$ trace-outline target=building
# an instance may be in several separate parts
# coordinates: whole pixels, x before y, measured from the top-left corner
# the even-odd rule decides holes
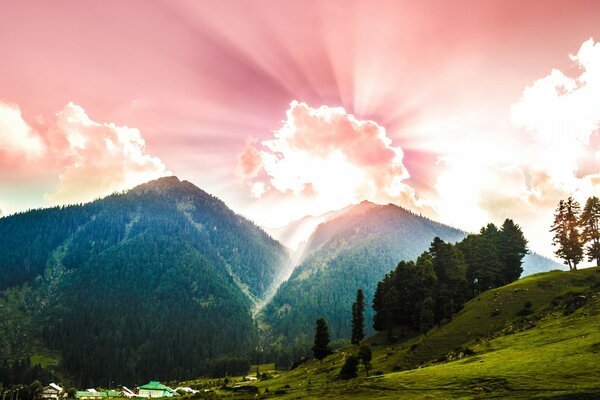
[[[87,400],[95,400],[107,398],[113,398],[120,397],[121,392],[112,390],[106,391],[97,391],[94,389],[88,389],[84,391],[77,391],[75,395],[76,399]]]
[[[169,397],[178,396],[178,393],[170,387],[164,385],[157,381],[152,381],[142,386],[138,386],[138,397],[148,397],[152,398],[161,397]]]
[[[130,398],[140,397],[135,392],[128,388],[124,386],[122,386],[120,394],[121,394],[121,397]]]
[[[54,383],[50,383],[49,385],[43,388],[41,396],[41,399],[50,400],[57,400],[61,397],[63,396],[63,388],[58,385]]]

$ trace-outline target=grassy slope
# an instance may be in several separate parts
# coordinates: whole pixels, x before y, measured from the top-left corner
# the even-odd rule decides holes
[[[365,378],[363,369],[358,370],[361,377],[347,382],[338,380],[337,375],[345,356],[354,349],[348,347],[325,359],[323,363],[315,362],[308,363],[294,370],[257,383],[261,393],[268,389],[267,398],[362,399],[435,398],[600,398],[600,270],[595,268],[576,272],[553,272],[534,275],[499,289],[487,292],[469,302],[455,319],[423,336],[392,345],[378,344],[379,337],[370,338],[375,348],[372,371],[382,371],[380,375]],[[587,303],[569,315],[564,315],[564,302],[559,299],[569,292],[586,295]],[[455,348],[471,348],[476,355],[457,359]],[[527,301],[532,303],[532,314],[525,317],[517,315]],[[445,357],[455,361],[432,361]]]

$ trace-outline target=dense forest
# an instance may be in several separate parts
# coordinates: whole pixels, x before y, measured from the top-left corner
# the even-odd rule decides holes
[[[393,339],[393,328],[400,326],[414,332],[426,332],[434,325],[448,320],[463,307],[464,303],[484,291],[505,285],[518,279],[522,272],[522,261],[527,252],[527,243],[519,226],[508,218],[499,230],[493,223],[481,229],[479,234],[470,235],[457,244],[447,243],[438,237],[434,238],[428,250],[424,252],[414,261],[402,261],[377,284],[377,288],[373,301],[373,308],[376,313],[374,319],[374,328],[378,331],[387,331],[389,340]]]
[[[288,255],[283,247],[252,223],[232,212],[221,201],[186,182],[170,176],[88,204],[34,211],[0,219],[0,236],[7,239],[0,243],[0,287],[5,289],[0,302],[13,306],[15,294],[26,293],[27,304],[19,301],[20,324],[26,333],[38,338],[29,345],[59,351],[63,368],[73,374],[77,386],[108,385],[112,382],[124,383],[137,382],[150,378],[169,379],[247,371],[248,355],[256,346],[256,331],[251,313],[254,302],[272,285]],[[11,340],[0,341],[0,358],[10,360],[26,356]],[[14,317],[6,315],[0,326],[9,330],[15,323]]]

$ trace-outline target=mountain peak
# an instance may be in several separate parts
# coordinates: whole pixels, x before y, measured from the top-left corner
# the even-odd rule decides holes
[[[150,181],[138,186],[144,186],[161,188],[163,188],[181,185],[182,181],[180,181],[178,177],[173,175],[174,176],[169,176],[163,177]]]

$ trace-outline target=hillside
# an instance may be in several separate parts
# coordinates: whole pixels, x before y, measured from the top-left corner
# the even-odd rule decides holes
[[[0,219],[0,305],[5,305],[0,311],[0,358],[11,360],[45,349],[56,350],[68,372],[74,373],[80,386],[108,384],[113,380],[133,383],[149,378],[168,379],[222,372],[223,365],[242,370],[247,367],[246,354],[255,348],[256,336],[251,311],[254,306],[278,279],[281,267],[287,261],[287,253],[282,246],[253,224],[231,211],[224,203],[188,182],[169,176],[88,204],[32,211]]]
[[[348,337],[349,332],[350,308],[358,288],[362,288],[369,304],[373,296],[377,282],[401,260],[415,258],[430,245],[431,240],[437,236],[452,242],[462,239],[465,235],[462,231],[434,222],[394,205],[381,206],[366,201],[347,210],[342,214],[318,226],[308,242],[300,265],[296,267],[288,281],[284,282],[272,300],[265,308],[259,318],[276,351],[291,352],[288,360],[302,355],[309,348],[315,319],[322,316],[327,319],[333,339]],[[372,311],[368,306],[365,321],[371,321]],[[367,323],[368,334],[372,332],[371,324]]]
[[[344,382],[337,377],[345,356],[356,351],[350,346],[344,347],[322,362],[312,361],[286,373],[277,374],[271,379],[261,381],[255,384],[261,392],[267,391],[265,398],[340,399],[362,399],[366,398],[389,399],[499,398],[524,399],[600,399],[599,366],[600,341],[600,269],[593,268],[574,272],[551,272],[530,276],[506,286],[486,292],[471,300],[453,320],[422,335],[390,344],[379,334],[367,340],[373,346],[372,376],[367,378],[363,367],[359,367],[359,378]]]

